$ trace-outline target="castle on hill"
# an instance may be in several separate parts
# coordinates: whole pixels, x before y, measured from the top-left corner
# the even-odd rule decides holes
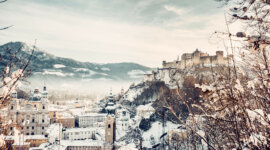
[[[190,68],[200,69],[201,68],[207,69],[208,68],[214,68],[220,66],[226,66],[228,65],[228,61],[233,57],[232,55],[224,56],[223,51],[216,51],[216,55],[210,56],[209,54],[202,52],[197,49],[192,53],[185,53],[181,56],[181,60],[180,61],[178,57],[176,61],[169,62],[163,61],[162,64],[162,68],[158,68],[157,71],[152,71],[152,73],[148,74],[144,74],[144,81],[155,81],[160,78],[164,78],[169,75],[170,70],[174,70]]]
[[[216,55],[212,56],[208,55],[210,54],[204,53],[202,52],[197,49],[192,53],[185,53],[181,56],[181,60],[177,59],[176,61],[170,62],[163,61],[162,65],[164,69],[165,68],[174,68],[181,69],[195,67],[201,67],[218,66],[227,65],[229,59],[233,57],[230,55],[224,58],[223,51],[216,51]]]

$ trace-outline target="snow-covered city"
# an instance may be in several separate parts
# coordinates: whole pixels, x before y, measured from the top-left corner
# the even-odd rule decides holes
[[[157,0],[114,0],[110,1],[96,0],[65,1],[27,0],[0,0],[0,44],[0,150],[7,150],[196,150],[270,150],[270,8],[270,0],[181,0],[177,1]]]

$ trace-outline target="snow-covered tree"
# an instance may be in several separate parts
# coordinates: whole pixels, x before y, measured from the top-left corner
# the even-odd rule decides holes
[[[142,131],[138,128],[140,127],[131,128],[133,127],[129,126],[127,133],[125,137],[126,139],[125,141],[128,143],[134,143],[136,146],[136,148],[141,149],[142,149],[142,140],[143,142]]]
[[[199,82],[194,86],[201,90],[201,97],[197,103],[190,105],[185,98],[182,87],[178,87],[173,94],[178,96],[177,100],[182,101],[187,107],[189,112],[189,116],[187,120],[182,119],[181,114],[176,113],[174,106],[167,102],[168,97],[164,97],[165,105],[180,122],[186,126],[188,133],[192,133],[200,138],[194,139],[196,144],[200,144],[210,149],[270,149],[270,57],[270,0],[216,0],[228,3],[227,7],[231,7],[225,15],[230,19],[227,21],[228,31],[221,33],[227,37],[224,40],[228,39],[229,46],[225,47],[230,50],[234,57],[228,61],[228,65],[223,73],[216,70],[212,80]],[[229,27],[230,23],[237,23],[245,26],[244,30],[236,33],[231,33]],[[241,47],[235,49],[234,45]],[[201,110],[194,112],[195,108]],[[236,57],[239,52],[239,58]],[[189,144],[195,143],[190,141]],[[198,139],[202,142],[197,142]]]

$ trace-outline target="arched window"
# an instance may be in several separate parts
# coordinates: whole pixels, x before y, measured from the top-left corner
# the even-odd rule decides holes
[[[111,128],[111,125],[109,123],[108,128]]]
[[[13,110],[13,106],[11,106],[11,110]]]

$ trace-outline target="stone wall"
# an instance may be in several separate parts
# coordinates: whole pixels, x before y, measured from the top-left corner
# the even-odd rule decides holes
[[[163,68],[175,68],[182,69],[191,67],[195,67],[199,66],[203,67],[214,66],[226,65],[228,60],[231,56],[227,57],[224,57],[223,52],[224,51],[216,51],[216,55],[212,56],[209,56],[209,54],[201,52],[198,49],[192,53],[186,53],[181,56],[181,60],[177,60],[172,62],[168,62],[164,61],[163,62],[162,64]]]

